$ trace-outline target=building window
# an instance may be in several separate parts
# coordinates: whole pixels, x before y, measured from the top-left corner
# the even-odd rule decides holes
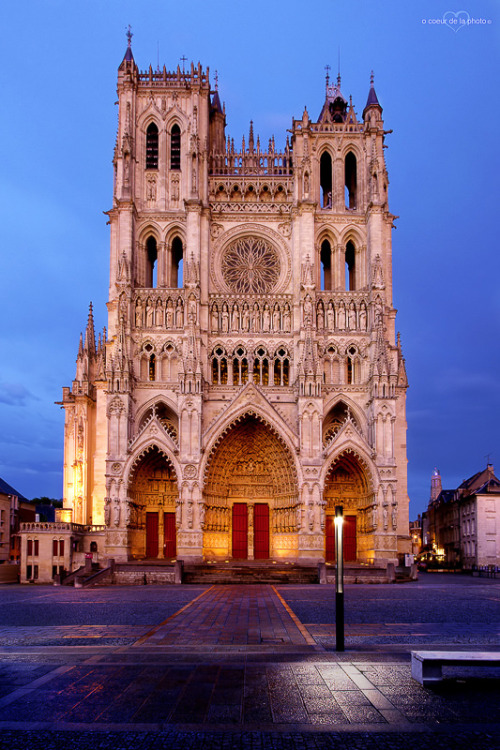
[[[155,381],[156,371],[156,358],[154,353],[152,353],[149,358],[148,369],[148,377],[149,381]]]
[[[32,571],[33,570],[32,565],[27,565],[26,568],[26,578],[29,580],[31,580],[33,576]]]
[[[288,353],[284,348],[280,348],[276,353],[274,361],[274,386],[288,386],[290,381],[290,361]]]
[[[321,246],[320,254],[321,272],[321,290],[330,290],[333,288],[332,281],[331,252],[331,247],[328,240],[324,240]]]
[[[27,540],[27,556],[33,556],[33,540],[29,540],[31,539]]]
[[[158,129],[155,123],[152,122],[148,127],[146,133],[146,169],[158,169]]]
[[[350,152],[346,155],[345,162],[345,207],[352,210],[357,208],[357,165],[356,158],[352,152]]]
[[[263,386],[269,386],[269,362],[266,350],[261,347],[256,351],[256,356],[254,361],[253,376],[254,383]]]
[[[36,580],[38,579],[38,565],[34,565],[33,568],[33,579]]]
[[[228,381],[228,362],[226,354],[222,347],[217,347],[214,351],[212,357],[212,383],[215,385],[227,385]]]
[[[240,386],[246,384],[248,381],[248,360],[245,351],[241,346],[234,352],[233,367],[233,384]]]
[[[356,288],[355,257],[355,248],[353,243],[349,241],[346,246],[345,257],[345,287],[346,291],[354,291]]]
[[[180,170],[181,166],[181,134],[179,125],[175,124],[171,130],[171,153],[170,166],[172,170]]]
[[[146,242],[146,260],[147,266],[146,275],[147,273],[146,284],[146,288],[156,288],[157,284],[157,260],[158,256],[157,247],[157,243],[155,237],[149,236]]]
[[[320,162],[320,180],[321,202],[321,206],[324,208],[332,208],[332,160],[330,154],[326,151],[321,155]]]
[[[171,259],[170,286],[174,288],[183,288],[183,245],[182,241],[179,237],[175,237],[172,242],[171,247]]]

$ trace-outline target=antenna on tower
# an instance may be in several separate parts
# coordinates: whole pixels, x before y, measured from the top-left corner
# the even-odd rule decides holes
[[[183,75],[185,72],[185,62],[187,61],[187,57],[184,55],[179,59],[182,61],[183,67]]]
[[[340,89],[341,79],[341,49],[339,44],[338,51],[338,69],[337,84]]]

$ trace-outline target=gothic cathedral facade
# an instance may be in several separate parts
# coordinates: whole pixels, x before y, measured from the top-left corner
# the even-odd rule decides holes
[[[392,299],[391,229],[394,217],[389,213],[382,113],[372,81],[361,121],[336,84],[327,81],[325,102],[315,122],[306,112],[292,123],[291,137],[280,151],[272,139],[264,149],[252,131],[239,150],[225,134],[225,111],[203,67],[139,72],[130,45],[118,70],[119,125],[114,157],[114,200],[109,215],[111,241],[108,328],[96,342],[92,312],[78,353],[76,379],[62,394],[65,411],[64,503],[73,524],[101,537],[100,552],[117,561],[144,559],[223,561],[227,559],[313,561],[333,559],[333,511],[338,504],[344,508],[347,560],[383,566],[409,550],[405,403],[407,381]]]

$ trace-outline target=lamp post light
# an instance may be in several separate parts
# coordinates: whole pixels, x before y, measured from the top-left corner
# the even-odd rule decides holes
[[[335,550],[336,572],[336,597],[335,601],[336,607],[336,651],[344,651],[344,580],[343,537],[343,510],[342,506],[335,506]]]

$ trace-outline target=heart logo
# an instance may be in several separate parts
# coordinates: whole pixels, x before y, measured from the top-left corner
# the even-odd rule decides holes
[[[466,28],[470,19],[469,13],[463,10],[456,12],[448,11],[443,14],[443,23],[454,32],[458,32],[461,28]]]

